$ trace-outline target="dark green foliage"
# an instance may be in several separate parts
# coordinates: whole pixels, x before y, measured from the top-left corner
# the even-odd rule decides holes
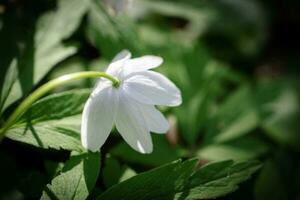
[[[6,136],[11,139],[43,148],[48,148],[72,150],[80,151],[83,149],[80,142],[80,133],[81,113],[84,105],[89,95],[90,90],[74,90],[58,94],[53,94],[37,102],[25,113],[23,115],[15,125],[15,126],[8,130]]]
[[[38,87],[50,80],[67,73],[90,70],[103,72],[116,53],[123,49],[129,49],[135,57],[148,54],[161,56],[164,60],[162,66],[156,69],[174,82],[182,92],[183,104],[174,108],[159,107],[170,122],[172,128],[167,135],[152,134],[154,149],[152,154],[140,154],[129,147],[114,129],[99,153],[88,152],[82,147],[80,137],[81,114],[85,103],[97,79],[80,80],[57,88],[33,104],[7,131],[4,139],[0,145],[0,199],[131,199],[253,199],[257,200],[270,199],[279,200],[300,199],[299,189],[300,171],[300,128],[299,41],[299,13],[296,1],[284,1],[222,0],[210,1],[188,0],[134,0],[130,1],[98,0],[16,0],[0,2],[0,129],[22,100]]]
[[[185,162],[177,161],[156,169],[138,175],[111,188],[98,197],[99,200],[106,199],[133,199],[131,200],[140,199],[146,200],[147,199],[209,199],[219,197],[237,189],[237,184],[245,180],[260,167],[260,164],[256,162],[234,163],[231,161],[227,161],[210,164],[199,169],[195,169],[198,160],[190,160]]]
[[[48,184],[45,188],[41,199],[63,199],[67,200],[72,199],[76,199],[80,200],[82,199],[86,199],[90,192],[94,186],[98,177],[99,172],[100,168],[100,160],[99,153],[92,153],[88,152],[83,154],[75,155],[71,156],[70,160],[66,162],[66,163],[60,174],[53,179],[50,184]]]

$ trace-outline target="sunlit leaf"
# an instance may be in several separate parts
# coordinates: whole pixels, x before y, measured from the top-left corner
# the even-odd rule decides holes
[[[65,165],[61,173],[51,181],[51,183],[46,186],[42,195],[41,199],[54,199],[75,200],[79,200],[86,199],[96,183],[97,178],[100,170],[100,157],[99,153],[93,153],[90,152],[86,153],[72,156],[68,162]]]
[[[76,52],[78,48],[73,45],[67,45],[63,44],[63,40],[69,38],[79,25],[83,16],[85,13],[89,5],[89,0],[59,0],[56,9],[45,14],[38,20],[33,39],[27,41],[24,51],[19,58],[18,63],[18,79],[16,79],[11,91],[4,105],[5,108],[31,90],[33,86],[39,82],[55,65]]]
[[[130,19],[125,15],[119,16],[111,16],[105,9],[101,1],[91,0],[91,4],[90,9],[88,13],[88,19],[87,36],[91,43],[97,48],[101,51],[106,58],[111,58],[118,52],[123,49],[129,49],[133,52],[135,52],[142,48],[142,46],[138,45],[138,36],[133,29],[133,25],[130,23]]]
[[[222,196],[237,189],[238,184],[249,178],[256,170],[260,168],[260,164],[257,162],[248,162],[234,163],[231,161],[226,161],[209,164],[199,169],[196,169],[197,160],[189,160],[185,162],[177,161],[138,175],[110,188],[98,197],[99,200],[110,199],[129,199],[131,200],[140,199],[210,199]]]
[[[0,113],[2,113],[2,107],[3,107],[6,100],[10,91],[12,88],[14,82],[17,76],[17,61],[15,60],[13,60],[10,65],[4,79],[4,83],[1,91],[0,102]]]
[[[52,95],[40,100],[31,106],[31,107],[19,120],[12,128],[7,131],[6,137],[21,142],[33,145],[42,148],[48,148],[74,150],[81,151],[83,148],[80,141],[80,135],[81,113],[84,105],[89,95],[90,90],[75,90]]]

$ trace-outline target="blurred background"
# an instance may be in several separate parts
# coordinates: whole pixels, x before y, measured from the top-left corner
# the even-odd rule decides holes
[[[116,134],[109,138],[102,152],[105,164],[98,185],[103,188],[110,187],[121,173],[124,167],[129,168],[131,173],[144,171],[180,158],[196,157],[200,159],[200,165],[208,162],[228,159],[239,160],[258,159],[264,163],[262,169],[251,179],[241,185],[240,189],[221,199],[300,199],[300,119],[299,108],[300,22],[300,9],[298,0],[213,0],[49,0],[1,0],[0,5],[0,52],[1,124],[11,112],[20,100],[40,85],[51,79],[67,73],[89,70],[103,71],[115,54],[124,49],[129,49],[135,57],[147,54],[157,55],[164,58],[164,64],[157,70],[170,78],[182,90],[183,104],[176,108],[160,108],[168,118],[172,127],[166,137],[152,134],[154,143],[154,152],[149,155],[142,155],[129,148]],[[69,151],[45,151],[6,138],[0,146],[0,199],[34,199],[39,197],[45,185],[58,168],[68,157]],[[54,93],[76,88],[93,88],[94,80],[83,80],[58,88]]]

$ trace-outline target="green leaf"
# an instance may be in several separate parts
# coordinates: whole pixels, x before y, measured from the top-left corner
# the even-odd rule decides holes
[[[260,140],[254,137],[249,136],[245,136],[228,142],[222,143],[214,143],[206,146],[197,151],[197,155],[202,159],[209,160],[207,161],[211,161],[230,160],[228,159],[237,160],[244,160],[255,159],[257,158],[268,151],[269,147],[267,144]]]
[[[110,59],[114,56],[121,50],[125,48],[129,49],[133,52],[140,51],[141,46],[139,40],[139,38],[133,28],[133,24],[130,23],[130,19],[126,15],[116,16],[111,16],[105,9],[101,1],[91,0],[91,4],[90,9],[88,13],[88,17],[87,36],[90,41],[95,47],[99,49],[106,58]]]
[[[262,116],[263,114],[262,127],[265,131],[266,135],[278,144],[285,145],[289,146],[299,152],[300,152],[299,138],[299,126],[300,108],[298,92],[298,88],[294,86],[287,79],[282,79],[275,82],[260,82],[257,93],[257,99],[261,108],[260,107]]]
[[[215,112],[218,99],[224,95],[224,91],[227,90],[224,83],[226,79],[225,78],[229,72],[229,70],[224,64],[214,61],[206,51],[203,45],[200,45],[196,47],[188,50],[184,52],[184,56],[183,58],[185,66],[183,66],[186,70],[186,80],[188,84],[182,86],[183,95],[185,99],[182,105],[178,108],[176,110],[179,120],[180,125],[185,132],[181,134],[185,140],[190,144],[194,144],[201,133],[203,133],[208,121],[211,117],[210,115]],[[199,55],[203,55],[200,58]]]
[[[233,122],[215,137],[215,141],[220,142],[222,142],[230,140],[238,137],[244,134],[248,133],[252,130],[258,126],[258,121],[259,121],[257,113],[254,111],[249,111],[241,116]]]
[[[254,98],[252,94],[252,91],[248,85],[244,85],[231,95],[226,100],[220,107],[218,111],[211,122],[209,126],[207,137],[207,141],[220,143],[229,141],[240,137],[245,135],[249,133],[253,130],[258,127],[259,117],[257,110],[254,103]]]
[[[206,165],[202,168],[193,174],[190,181],[191,181],[187,189],[191,188],[185,199],[213,199],[217,197],[223,196],[229,193],[234,191],[238,188],[238,184],[246,180],[256,171],[261,167],[260,163],[256,161],[239,162],[235,163],[232,161],[221,161],[223,162],[218,162]]]
[[[18,54],[20,49],[22,49],[24,42],[24,40],[27,34],[32,28],[32,24],[36,17],[34,17],[38,12],[33,13],[30,8],[23,12],[21,17],[16,17],[20,11],[21,10],[15,9],[10,9],[10,12],[6,12],[2,13],[0,19],[2,26],[0,30],[0,41],[1,45],[0,52],[0,86],[1,104],[0,102],[1,108],[4,104],[4,100],[6,100],[9,91],[12,85],[16,78],[17,74],[17,62],[16,57]],[[0,4],[6,8],[8,2],[4,2]],[[2,107],[0,110],[2,111]],[[18,24],[18,26],[15,25]]]
[[[248,162],[235,163],[231,161],[226,161],[209,164],[197,170],[195,168],[198,160],[189,160],[185,162],[177,161],[172,163],[135,176],[110,188],[98,197],[99,200],[112,199],[121,199],[125,200],[128,199],[132,200],[139,199],[207,199],[219,197],[224,195],[237,189],[237,185],[247,179],[260,167],[259,163],[254,161]]]
[[[72,156],[68,162],[65,165],[60,175],[59,175],[52,180],[51,184],[48,184],[44,190],[41,198],[42,200],[47,199],[79,200],[86,199],[88,196],[90,191],[94,188],[100,169],[100,157],[99,153],[94,153],[88,152],[83,154],[79,155]]]
[[[172,197],[174,194],[176,189],[180,189],[192,172],[195,167],[197,160],[190,160],[183,163],[181,161],[177,161],[159,168],[138,175],[110,188],[96,199],[102,200],[105,199],[132,199],[130,200],[139,199],[156,199],[159,197]]]
[[[122,176],[120,178],[119,182],[122,182],[136,175],[137,173],[133,170],[130,168],[126,168],[123,172]]]
[[[102,176],[103,180],[103,181],[106,187],[110,187],[115,184],[118,183],[120,177],[122,172],[121,165],[117,160],[110,156],[106,156],[108,157],[106,158],[103,166],[101,178]]]
[[[45,160],[44,162],[44,166],[46,170],[47,174],[47,176],[51,179],[58,175],[60,173],[64,166],[64,163],[63,162],[59,162],[50,160]]]
[[[12,87],[17,75],[17,63],[16,59],[14,59],[9,66],[9,67],[5,75],[4,79],[4,83],[1,91],[0,102],[0,114],[1,114],[3,110],[2,109],[10,91],[12,88]]]
[[[25,48],[18,61],[18,79],[16,79],[11,91],[4,105],[5,108],[31,90],[33,86],[41,80],[50,70],[54,66],[77,51],[77,47],[69,45],[69,46],[62,44],[63,40],[69,38],[79,25],[83,16],[85,13],[89,5],[89,0],[59,0],[56,9],[45,14],[38,20],[36,30],[33,39],[28,39]]]
[[[82,90],[75,90],[51,95],[36,102],[20,119],[12,128],[7,131],[6,137],[21,142],[33,145],[42,148],[51,148],[58,149],[62,148],[68,150],[74,150],[81,151],[83,148],[80,141],[80,135],[81,113],[84,105],[89,95],[90,91],[89,89],[84,89]]]
[[[132,177],[133,176],[137,174],[131,169],[124,165],[120,165],[122,164],[116,159],[108,155],[105,160],[104,163],[102,170],[102,174],[101,176],[106,187],[108,188],[120,182]]]

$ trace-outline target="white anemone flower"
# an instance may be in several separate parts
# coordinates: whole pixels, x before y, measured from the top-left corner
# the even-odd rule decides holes
[[[125,141],[134,149],[142,153],[152,153],[153,147],[150,132],[159,133],[166,133],[169,128],[169,123],[159,110],[154,105],[177,106],[181,104],[182,100],[180,91],[171,81],[161,74],[150,70],[157,67],[162,64],[163,60],[161,57],[149,55],[131,59],[131,52],[124,50],[115,56],[112,62],[107,68],[106,73],[116,77],[120,82],[119,86],[114,86],[110,80],[101,79],[96,85],[84,107],[82,119],[81,134],[82,143],[85,148],[97,152],[106,140],[114,125]]]

